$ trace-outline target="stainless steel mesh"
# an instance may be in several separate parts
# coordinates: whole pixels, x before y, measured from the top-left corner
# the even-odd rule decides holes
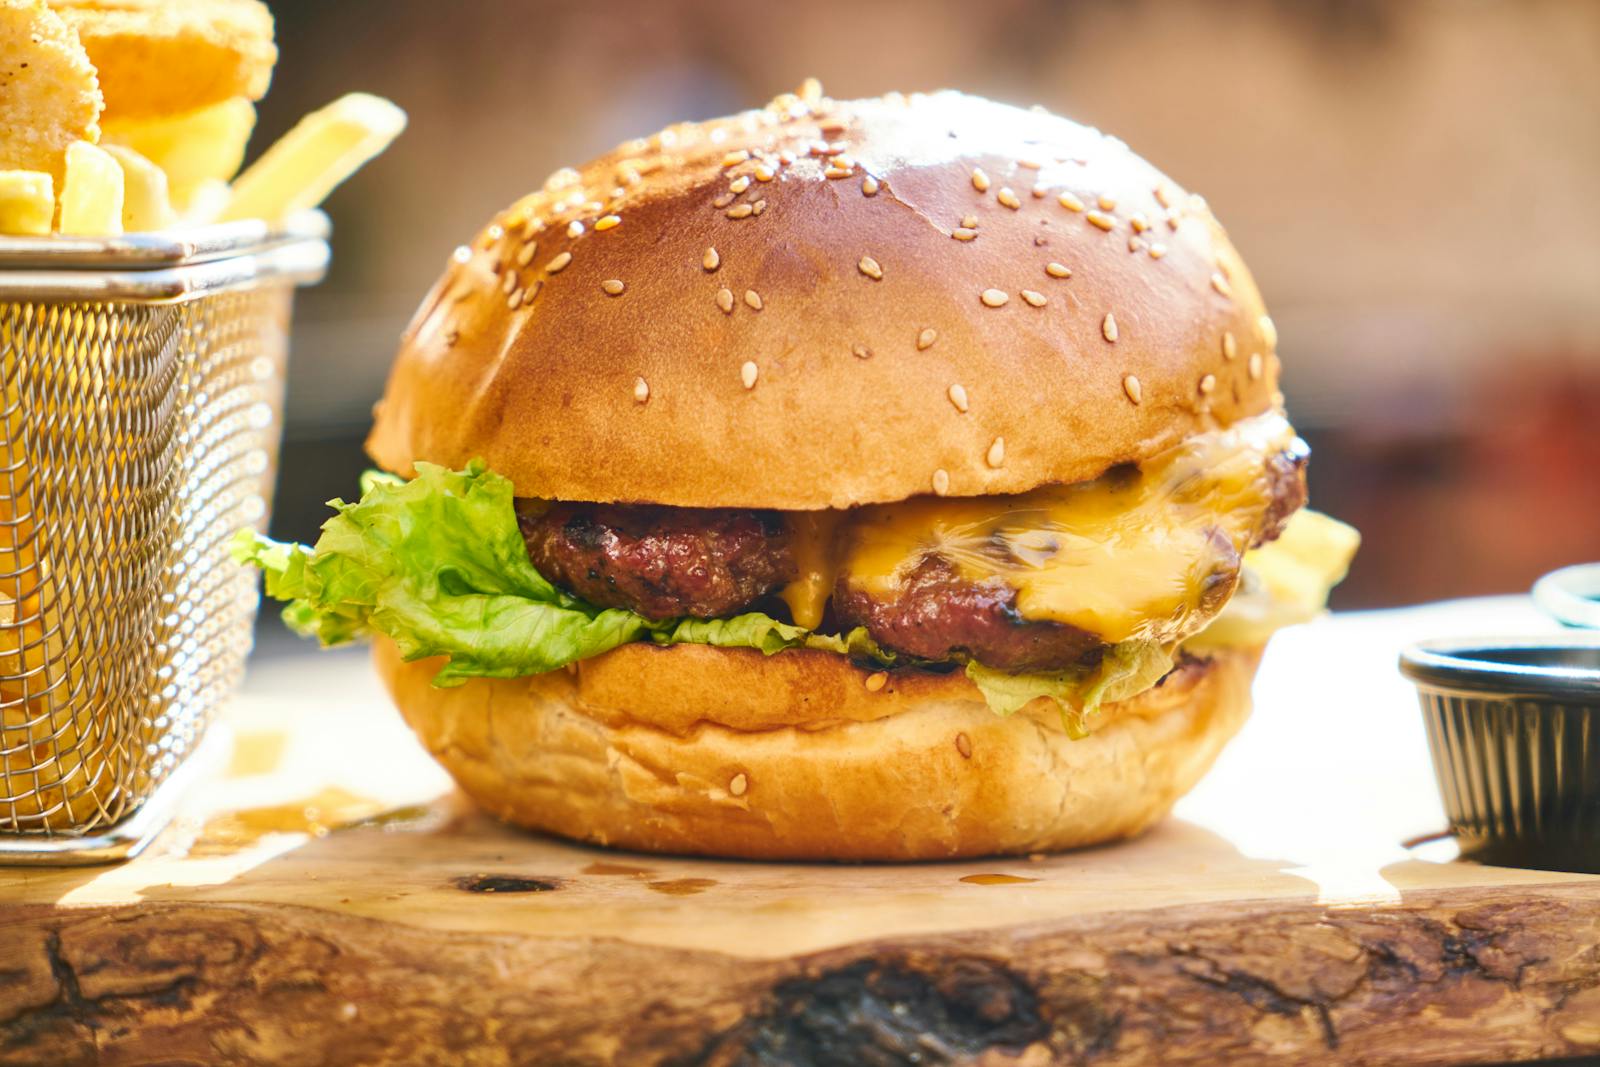
[[[138,807],[190,751],[243,669],[256,602],[254,576],[228,560],[226,540],[240,528],[264,522],[276,454],[291,288],[282,286],[212,295],[172,306],[0,303],[0,713],[0,833],[80,834],[113,824]]]
[[[226,543],[237,530],[266,522],[278,444],[288,324],[294,284],[319,277],[326,260],[325,219],[299,234],[223,233],[208,246],[190,234],[94,247],[0,248],[0,860],[122,855],[137,842],[116,838],[192,752],[243,670],[257,601],[255,576],[230,560]]]

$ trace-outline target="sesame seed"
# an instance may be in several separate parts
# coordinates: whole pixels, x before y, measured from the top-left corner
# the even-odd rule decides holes
[[[1057,198],[1060,205],[1069,210],[1075,212],[1083,212],[1086,206],[1082,200],[1070,191],[1063,191]]]
[[[1131,374],[1125,376],[1122,383],[1124,391],[1132,403],[1138,406],[1142,401],[1142,387],[1138,378]]]
[[[849,155],[838,155],[830,160],[830,165],[848,170],[853,170],[855,166],[855,161]]]
[[[949,475],[947,471],[941,468],[936,470],[933,474],[932,479],[932,487],[935,494],[939,496],[944,496],[948,494],[949,490]]]
[[[607,295],[614,296],[620,295],[624,292],[626,287],[624,282],[619,279],[608,279],[602,282],[601,286],[603,290]]]
[[[1260,380],[1263,370],[1263,359],[1261,354],[1258,352],[1250,355],[1248,363],[1248,372],[1251,380]]]
[[[758,311],[764,307],[762,299],[755,290],[751,289],[744,292],[744,302],[751,308]]]
[[[524,290],[522,303],[524,307],[532,304],[544,285],[543,279],[536,279],[533,283]]]
[[[921,330],[918,335],[916,342],[916,346],[919,351],[928,349],[938,340],[938,332],[933,328],[929,327]]]
[[[870,197],[875,195],[879,190],[880,186],[879,182],[876,178],[869,175],[863,180],[862,187],[862,191],[864,195]]]
[[[1212,273],[1210,280],[1211,287],[1219,294],[1225,297],[1231,297],[1232,293],[1230,284],[1226,278],[1220,273]]]
[[[597,220],[594,224],[594,229],[598,232],[608,230],[615,227],[620,224],[621,220],[619,216],[614,214],[608,214]]]
[[[1276,349],[1278,337],[1275,325],[1270,317],[1263,314],[1259,319],[1258,323],[1265,345],[1270,349]]]
[[[953,383],[947,391],[948,398],[957,411],[965,414],[969,409],[969,402],[966,390],[960,383]]]
[[[875,280],[881,280],[883,276],[882,268],[872,256],[863,256],[858,263],[858,268],[861,273]]]
[[[853,170],[842,167],[829,165],[823,172],[825,177],[829,179],[839,179],[852,176]]]
[[[634,384],[633,391],[633,395],[636,402],[640,404],[644,404],[648,401],[650,394],[650,389],[646,380],[642,377],[637,377]]]
[[[753,389],[758,377],[759,369],[756,363],[752,361],[746,361],[741,365],[740,376],[744,388],[748,390]]]
[[[1070,278],[1072,273],[1070,269],[1061,263],[1052,261],[1046,264],[1045,271],[1049,276],[1056,278]]]
[[[536,254],[538,246],[536,242],[529,242],[522,247],[515,258],[518,266],[524,268],[528,266]]]
[[[966,227],[958,227],[951,232],[952,238],[961,241],[970,241],[975,239],[978,232],[974,229]]]
[[[888,677],[886,672],[879,671],[871,674],[864,680],[865,688],[870,692],[877,692],[882,690],[885,686]]]
[[[1136,213],[1130,216],[1130,223],[1133,229],[1137,233],[1142,233],[1150,228],[1149,220],[1141,213]]]
[[[517,309],[521,304],[523,294],[523,290],[519,288],[512,290],[507,299],[506,304],[507,308],[511,310]]]
[[[1235,337],[1230,331],[1225,331],[1222,337],[1222,352],[1225,358],[1230,361],[1236,358],[1237,352],[1237,345]]]
[[[450,329],[445,333],[444,337],[446,348],[453,347],[459,342],[460,334],[458,330]]]
[[[1005,446],[1003,437],[996,437],[987,451],[985,457],[986,463],[992,468],[998,468],[1003,465],[1005,456]]]
[[[715,299],[718,306],[724,313],[731,314],[734,308],[735,300],[734,296],[730,289],[722,288],[717,291]]]
[[[1032,196],[1037,199],[1043,199],[1047,194],[1048,190],[1042,185],[1034,185],[1030,191]]]
[[[503,277],[501,288],[502,292],[508,294],[517,288],[518,276],[515,271],[508,270]]]
[[[1148,243],[1143,238],[1136,236],[1130,236],[1128,243],[1128,252],[1135,252],[1141,251],[1148,247]]]
[[[978,192],[986,192],[991,186],[990,180],[986,173],[980,168],[974,168],[972,174],[971,180],[974,187]]]
[[[1170,230],[1175,231],[1179,230],[1179,224],[1181,219],[1181,215],[1178,209],[1171,209],[1166,213],[1165,220]]]
[[[572,254],[568,251],[563,251],[551,259],[546,265],[544,269],[547,274],[553,274],[558,273],[566,267],[572,261]]]
[[[573,220],[568,226],[566,231],[568,238],[576,238],[581,236],[585,231],[584,224],[579,220]]]
[[[1013,190],[1008,187],[1002,187],[997,194],[997,200],[1004,206],[1013,210],[1020,209],[1021,202]]]
[[[1004,306],[1009,300],[1009,296],[1005,291],[995,288],[987,288],[980,293],[980,299],[982,303],[991,308],[998,308]]]
[[[966,759],[970,759],[972,755],[972,744],[968,736],[963,731],[956,735],[955,742],[955,746],[962,758]]]
[[[1113,343],[1117,341],[1119,333],[1117,324],[1112,313],[1107,313],[1104,318],[1101,325],[1101,331],[1104,338],[1108,342]]]
[[[724,193],[715,198],[712,202],[712,206],[717,209],[721,209],[725,208],[732,203],[735,198],[734,194],[730,193]]]
[[[1018,160],[1018,165],[1026,169],[1035,170],[1041,169],[1042,163],[1040,160],[1032,158],[1024,158]]]
[[[1201,378],[1199,382],[1198,388],[1201,395],[1209,395],[1215,390],[1216,384],[1216,375],[1208,373]]]
[[[756,216],[761,215],[767,207],[768,202],[764,199],[759,199],[752,204],[753,209],[752,213]]]
[[[729,191],[737,196],[746,191],[751,186],[751,176],[745,175],[734,180],[729,187]]]
[[[1102,195],[1097,198],[1097,203],[1101,210],[1108,212],[1113,211],[1116,206],[1116,200],[1106,195]]]
[[[753,172],[756,179],[762,182],[770,182],[775,176],[775,172],[772,167],[764,163],[757,165]]]
[[[871,349],[862,344],[857,344],[852,347],[852,354],[860,359],[864,360],[870,358],[872,354]]]
[[[1087,220],[1096,227],[1104,231],[1109,231],[1113,229],[1116,221],[1110,216],[1098,211],[1089,211],[1086,216]]]
[[[1047,302],[1047,298],[1042,294],[1036,291],[1025,289],[1019,292],[1024,301],[1036,308],[1045,306]]]
[[[979,225],[979,219],[974,215],[969,215],[962,217],[961,224],[962,228],[976,229]]]
[[[749,159],[750,157],[748,150],[740,149],[727,152],[722,159],[722,166],[726,168],[736,165]]]
[[[782,165],[792,165],[796,160],[796,155],[791,151],[787,150],[779,151],[778,159]]]
[[[1159,242],[1153,242],[1148,249],[1148,255],[1153,259],[1159,259],[1164,257],[1167,252],[1167,246]]]
[[[730,219],[737,220],[746,218],[750,216],[754,213],[754,208],[752,204],[748,203],[742,203],[729,208],[726,212],[726,216]]]
[[[717,270],[720,265],[720,255],[714,247],[708,247],[703,255],[702,264],[704,269],[708,272],[713,272]]]
[[[1157,186],[1154,190],[1154,195],[1157,201],[1165,208],[1172,208],[1174,198],[1171,188],[1164,184]]]
[[[748,778],[746,774],[741,772],[733,777],[730,781],[728,789],[731,794],[736,797],[743,796],[746,792],[748,788]]]

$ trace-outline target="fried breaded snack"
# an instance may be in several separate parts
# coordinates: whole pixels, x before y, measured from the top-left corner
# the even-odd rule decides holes
[[[0,0],[0,169],[48,172],[59,189],[64,175],[66,150],[75,141],[99,139],[98,118],[104,105],[95,70],[73,27],[39,0]]]
[[[272,15],[259,0],[50,0],[51,6],[76,29],[99,75],[108,118],[148,117],[189,112],[239,95],[256,101],[265,94],[277,56]]]

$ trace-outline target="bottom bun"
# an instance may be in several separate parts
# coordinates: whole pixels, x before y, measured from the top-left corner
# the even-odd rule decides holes
[[[448,690],[429,684],[442,660],[403,661],[393,643],[379,639],[374,659],[395,701],[419,739],[478,804],[505,821],[590,842],[640,850],[768,859],[915,860],[1051,851],[1133,836],[1157,821],[1198,781],[1246,718],[1260,647],[1186,660],[1155,689],[1103,708],[1094,733],[1079,741],[1067,737],[1056,705],[1041,699],[1008,718],[994,714],[964,675],[903,671],[876,677],[834,653],[798,649],[767,657],[754,650],[630,644],[562,671],[514,679],[478,679]]]

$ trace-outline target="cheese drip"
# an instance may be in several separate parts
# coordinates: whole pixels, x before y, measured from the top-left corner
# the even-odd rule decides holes
[[[1280,413],[1267,413],[1220,430],[1194,436],[1137,467],[1118,468],[1091,482],[1044,487],[1020,495],[955,499],[928,497],[858,509],[838,536],[837,563],[874,596],[893,597],[900,583],[931,554],[947,559],[967,582],[1000,578],[1017,591],[1016,608],[1026,620],[1062,622],[1099,635],[1109,644],[1137,638],[1173,642],[1197,630],[1225,604],[1240,562],[1272,497],[1268,459],[1294,444],[1294,431]],[[832,568],[813,567],[805,588],[831,587]],[[820,620],[820,604],[807,613]]]

